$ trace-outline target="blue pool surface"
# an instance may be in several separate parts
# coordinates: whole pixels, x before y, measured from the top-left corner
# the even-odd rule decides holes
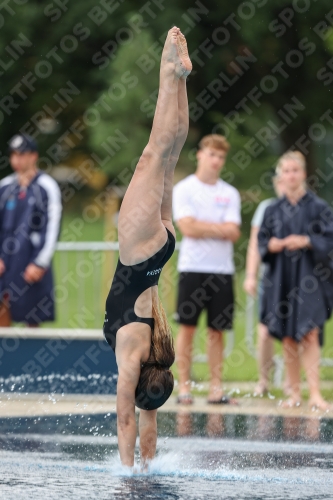
[[[147,473],[141,473],[138,466],[135,470],[122,467],[118,456],[114,415],[68,416],[26,420],[22,419],[2,419],[0,423],[0,498],[8,500],[27,499],[42,500],[75,499],[123,500],[146,499],[201,500],[230,499],[272,500],[305,499],[333,499],[333,441],[332,436],[333,420],[316,418],[311,419],[272,417],[254,417],[237,415],[160,414],[158,452]]]

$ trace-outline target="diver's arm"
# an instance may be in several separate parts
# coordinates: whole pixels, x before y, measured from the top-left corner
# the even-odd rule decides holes
[[[137,386],[140,374],[140,360],[138,356],[132,356],[127,359],[125,363],[118,364],[119,373],[117,387],[117,414],[118,444],[120,456],[122,464],[131,467],[134,465],[134,454],[136,439],[135,401],[135,390]]]
[[[157,436],[157,410],[140,410],[139,424],[140,446],[141,466],[145,469],[150,461],[154,458],[156,452]]]

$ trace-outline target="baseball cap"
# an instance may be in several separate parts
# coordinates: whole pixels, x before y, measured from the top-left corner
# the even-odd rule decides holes
[[[35,140],[30,136],[26,134],[16,134],[10,139],[8,144],[9,146],[9,153],[14,152],[14,151],[20,153],[33,152],[37,152],[38,150],[37,144]]]

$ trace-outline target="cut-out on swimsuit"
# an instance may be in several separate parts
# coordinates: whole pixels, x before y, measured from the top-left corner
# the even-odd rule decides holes
[[[174,251],[175,247],[175,239],[172,233],[166,228],[168,239],[162,248],[153,256],[141,263],[131,266],[126,266],[118,259],[117,266],[111,288],[106,301],[106,309],[103,330],[106,339],[110,346],[115,350],[116,342],[116,333],[121,327],[134,322],[138,322],[148,324],[153,330],[154,322],[153,318],[147,318],[136,316],[134,309],[136,301],[141,294],[149,288],[158,284],[159,278],[163,267],[170,258]]]

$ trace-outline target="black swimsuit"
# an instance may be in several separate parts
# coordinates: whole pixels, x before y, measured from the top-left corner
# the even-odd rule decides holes
[[[139,317],[135,314],[134,309],[135,303],[138,297],[147,289],[158,284],[160,274],[165,263],[169,260],[175,249],[175,239],[172,233],[166,228],[168,238],[164,246],[154,255],[145,261],[133,266],[127,266],[121,263],[119,259],[109,294],[106,301],[106,310],[103,331],[106,339],[110,346],[115,350],[117,331],[123,326],[133,322],[147,323],[152,329],[154,324],[153,318],[145,318]]]

